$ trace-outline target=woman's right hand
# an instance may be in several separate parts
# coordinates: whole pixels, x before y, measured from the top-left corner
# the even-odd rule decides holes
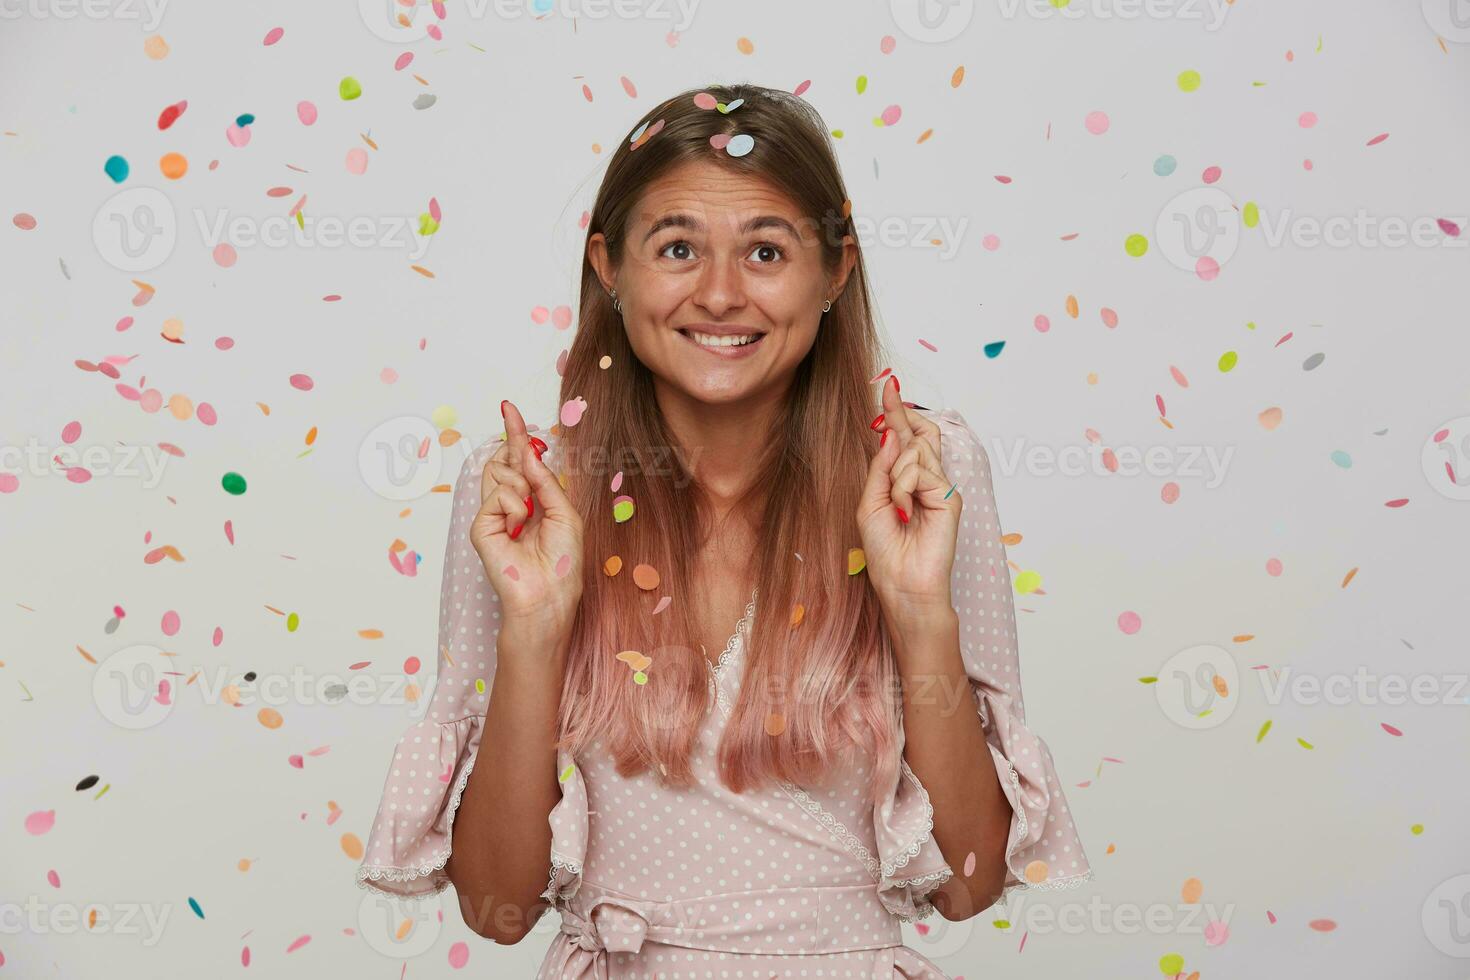
[[[546,443],[529,435],[519,410],[508,400],[500,404],[506,424],[506,439],[487,462],[482,475],[481,506],[469,533],[500,601],[505,627],[527,629],[527,635],[569,636],[582,590],[583,556],[583,522],[556,477],[540,459]]]

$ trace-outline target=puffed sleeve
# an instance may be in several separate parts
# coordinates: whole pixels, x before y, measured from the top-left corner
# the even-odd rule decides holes
[[[978,437],[958,412],[948,408],[941,412],[924,411],[941,427],[942,465],[964,500],[951,584],[971,698],[980,718],[999,782],[1012,810],[1007,846],[1004,895],[1016,888],[1052,889],[1074,887],[1093,877],[1047,745],[1025,724],[1012,588],[994,496],[988,456]],[[880,899],[890,912],[904,919],[921,918],[932,909],[927,896],[954,875],[932,837],[933,809],[925,789],[905,761],[901,763],[891,795],[875,808],[875,829],[880,861]]]
[[[455,484],[441,586],[436,677],[425,716],[410,727],[397,743],[357,876],[359,885],[402,896],[422,896],[440,892],[450,884],[444,869],[450,855],[452,824],[476,757],[496,665],[496,643],[500,622],[498,597],[469,538],[471,524],[479,509],[483,467],[503,440],[497,435],[466,456]]]

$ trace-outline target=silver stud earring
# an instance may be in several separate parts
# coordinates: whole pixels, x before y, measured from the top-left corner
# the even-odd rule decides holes
[[[617,297],[617,291],[615,288],[611,290],[610,295],[612,299],[612,305],[615,311],[620,312],[622,311],[621,301]]]
[[[831,300],[825,300],[822,309],[822,313],[830,312],[832,305]]]

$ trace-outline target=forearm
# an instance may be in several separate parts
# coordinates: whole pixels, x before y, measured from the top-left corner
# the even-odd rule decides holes
[[[907,615],[889,621],[903,690],[904,758],[927,791],[934,810],[933,838],[955,875],[930,896],[945,919],[965,919],[992,905],[999,896],[1005,879],[1004,858],[1012,811],[999,782],[997,771],[972,695],[959,644],[958,618],[952,608],[919,616]],[[970,853],[975,855],[974,874],[962,873]]]
[[[561,798],[556,776],[557,721],[566,655],[566,640],[530,636],[503,628],[498,638],[497,667],[484,720],[480,746],[453,825],[452,854],[446,870],[457,891],[465,920],[476,932],[500,942],[518,942],[547,908],[540,897],[547,885],[552,835],[547,817]]]

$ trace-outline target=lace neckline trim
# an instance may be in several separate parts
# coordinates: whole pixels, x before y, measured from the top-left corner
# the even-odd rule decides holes
[[[752,592],[751,598],[747,604],[743,615],[737,624],[735,631],[729,638],[716,664],[711,665],[711,669],[717,678],[721,676],[731,657],[738,641],[745,634],[754,612],[758,590],[758,585]]]

